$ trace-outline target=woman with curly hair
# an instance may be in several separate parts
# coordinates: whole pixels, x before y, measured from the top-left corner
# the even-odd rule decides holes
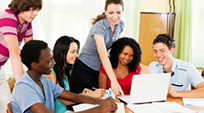
[[[115,74],[116,78],[122,89],[125,94],[130,94],[130,92],[132,80],[133,75],[139,74],[141,71],[141,67],[139,64],[141,60],[141,50],[139,45],[134,39],[125,37],[119,39],[115,42],[112,44],[109,56],[110,61],[112,65],[113,70]],[[111,82],[104,69],[103,65],[101,65],[99,75],[99,88],[104,88],[106,89],[111,87]]]

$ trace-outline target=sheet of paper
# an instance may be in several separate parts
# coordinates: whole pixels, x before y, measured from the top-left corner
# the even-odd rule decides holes
[[[204,98],[183,98],[184,105],[187,106],[193,106],[200,107],[204,107]]]
[[[90,104],[85,103],[81,104],[73,106],[74,112],[78,112],[86,110],[97,106],[99,105],[95,104]],[[118,107],[117,111],[114,113],[125,113],[125,108],[123,103],[116,103]]]
[[[109,97],[109,90],[106,90],[106,92],[103,97],[100,98],[102,99],[107,99],[105,98]],[[115,98],[115,94],[113,93],[111,93],[111,96],[114,100]]]
[[[196,113],[196,112],[190,109],[184,107],[174,102],[157,102],[159,103],[145,104],[138,105],[134,104],[128,104],[126,107],[135,113]]]
[[[134,112],[135,113],[164,113],[164,112],[160,110],[160,109],[156,107],[151,104],[144,104],[138,105],[132,104],[128,104],[126,107],[130,110]]]
[[[94,107],[98,106],[98,104],[93,104],[84,103],[80,104],[73,106],[74,111],[77,112],[83,111]]]
[[[67,110],[63,113],[73,113],[75,112]]]
[[[181,106],[181,105],[174,102],[161,102],[157,103],[152,103],[152,105],[153,105],[161,110],[165,113],[196,113],[196,112],[188,108],[186,108],[183,106]]]
[[[118,113],[125,113],[125,107],[124,103],[116,103],[118,107],[117,111],[115,112]]]

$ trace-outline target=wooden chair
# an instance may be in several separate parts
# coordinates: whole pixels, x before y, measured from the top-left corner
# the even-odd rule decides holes
[[[15,78],[13,77],[14,78],[10,78],[6,81],[9,83],[10,90],[12,94],[12,92],[14,87],[15,82]],[[11,106],[11,104],[9,102],[7,105],[8,113],[13,113]]]
[[[140,64],[142,71],[141,69],[142,73],[143,74],[148,74],[148,66],[144,65],[145,64]]]
[[[8,113],[13,113],[11,106],[11,104],[9,102],[7,105]]]
[[[14,85],[16,81],[14,77],[12,78],[10,78],[6,81],[8,81],[11,93],[12,93],[14,86]]]

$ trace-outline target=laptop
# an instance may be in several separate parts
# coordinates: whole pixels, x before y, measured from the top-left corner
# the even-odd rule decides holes
[[[130,96],[126,96],[122,97],[123,96],[118,96],[117,99],[118,99],[126,104],[140,104],[156,102],[163,102],[166,100],[167,96],[170,79],[171,74],[169,73],[164,73],[160,74],[148,74],[134,75],[132,81],[131,89],[130,94]]]

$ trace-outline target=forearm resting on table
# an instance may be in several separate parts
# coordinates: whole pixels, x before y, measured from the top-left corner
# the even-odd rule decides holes
[[[99,99],[98,99],[83,95],[79,95],[68,91],[64,90],[60,96],[57,98],[61,99],[73,102],[80,103],[85,103],[98,104],[103,100]]]
[[[177,91],[177,97],[191,98],[204,98],[204,88],[199,88],[199,89],[184,91]]]
[[[61,103],[65,105],[70,105],[75,104],[77,103],[69,101],[62,99],[58,98],[58,99]]]

